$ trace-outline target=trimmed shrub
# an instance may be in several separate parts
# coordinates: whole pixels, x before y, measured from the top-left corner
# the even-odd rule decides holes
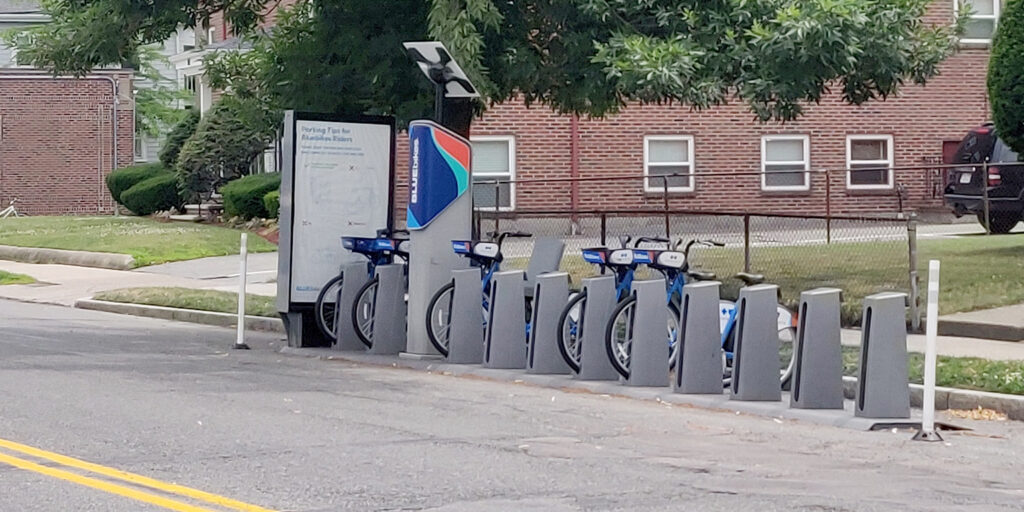
[[[181,148],[185,143],[195,132],[200,120],[200,112],[196,109],[191,109],[187,116],[175,125],[168,135],[158,155],[161,163],[168,168],[173,168],[178,158]]]
[[[165,172],[159,175],[145,180],[130,188],[122,194],[123,205],[138,215],[144,216],[160,211],[168,210],[173,207],[180,209],[183,205],[178,189],[177,177],[172,172]]]
[[[127,190],[131,188],[135,185],[145,180],[168,172],[166,168],[160,163],[150,163],[117,169],[108,174],[105,180],[107,187],[115,201],[123,205],[121,195]]]
[[[255,158],[262,154],[275,132],[276,124],[270,122],[273,112],[254,100],[225,95],[209,110],[199,123],[195,132],[182,147],[175,167],[183,195],[187,201],[205,201],[224,184],[247,174]],[[262,195],[257,198],[262,210]]]
[[[993,118],[999,137],[1017,153],[1024,155],[1024,0],[1012,0],[1006,3],[1005,9],[1001,15],[993,44],[989,66],[987,83]]]
[[[264,206],[268,214],[268,218],[279,218],[280,202],[280,190],[276,190],[264,195],[263,200]]]
[[[264,204],[264,196],[271,192],[278,190],[281,182],[280,173],[267,173],[246,176],[230,182],[222,187],[220,191],[223,197],[225,213],[230,217],[238,216],[246,219],[257,218],[266,218],[270,215]]]

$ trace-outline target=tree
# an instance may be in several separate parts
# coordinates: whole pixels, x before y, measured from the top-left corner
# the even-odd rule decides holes
[[[201,116],[197,108],[186,111],[185,117],[178,122],[171,130],[168,134],[160,151],[158,156],[161,163],[169,169],[175,168],[178,157],[182,147],[195,132],[199,123]]]
[[[135,78],[136,90],[135,99],[136,131],[137,135],[157,136],[165,132],[168,128],[176,125],[188,115],[188,111],[178,107],[179,103],[191,101],[192,96],[187,90],[179,89],[172,79],[165,77],[159,69],[159,64],[168,62],[155,45],[139,46],[135,64],[136,71]]]
[[[999,137],[1018,154],[1024,155],[1024,0],[1010,0],[1002,14],[993,44],[993,48],[988,71],[988,86],[993,118]]]
[[[254,159],[263,152],[274,133],[278,117],[277,113],[249,100],[225,94],[200,120],[193,135],[182,146],[175,166],[182,195],[186,201],[206,201],[220,185],[247,174]]]
[[[336,0],[302,3],[305,16],[294,16],[279,30],[254,34],[255,51],[220,62],[217,80],[281,106],[350,113],[387,111],[405,120],[429,113],[429,86],[401,52],[399,42],[430,37],[444,41],[485,95],[485,101],[504,101],[518,94],[529,103],[543,103],[560,112],[601,115],[616,111],[629,101],[686,103],[699,108],[741,100],[762,120],[791,120],[802,114],[802,104],[818,101],[834,87],[852,105],[894,94],[907,82],[922,83],[937,74],[939,63],[955,50],[955,28],[950,26],[930,26],[921,21],[931,0],[527,0],[513,2],[494,0]],[[33,63],[64,71],[75,68],[75,54],[94,64],[122,56],[117,50],[166,34],[170,23],[194,24],[198,16],[175,0],[158,10],[131,0],[52,0],[47,5],[55,13],[55,27],[27,43]],[[89,35],[99,40],[79,48],[55,39],[63,33],[77,34],[98,11],[117,11],[116,32],[105,29]],[[233,15],[249,21],[258,18],[257,0],[220,0]]]

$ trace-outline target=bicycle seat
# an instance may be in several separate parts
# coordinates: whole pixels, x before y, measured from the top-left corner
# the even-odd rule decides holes
[[[739,272],[734,277],[743,281],[746,285],[750,286],[762,283],[765,281],[765,276],[760,274],[755,274],[743,272]]]
[[[696,281],[711,281],[717,278],[716,274],[710,272],[706,272],[698,270],[691,270],[687,272],[687,276]]]

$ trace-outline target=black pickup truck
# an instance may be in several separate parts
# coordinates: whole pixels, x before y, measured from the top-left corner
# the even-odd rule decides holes
[[[1024,161],[997,136],[994,126],[990,123],[971,130],[961,142],[951,163],[958,166],[949,169],[947,185],[944,191],[944,200],[958,217],[973,214],[985,226],[985,213],[984,200],[986,187],[989,206],[989,232],[1001,234],[1010,232],[1022,218],[1024,211]],[[988,162],[986,175],[984,162]]]

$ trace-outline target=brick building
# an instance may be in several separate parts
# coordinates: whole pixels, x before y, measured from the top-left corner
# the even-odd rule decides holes
[[[833,96],[807,108],[804,116],[794,122],[760,124],[742,103],[696,112],[685,106],[632,105],[616,115],[600,120],[556,115],[541,106],[528,109],[517,101],[493,106],[472,127],[475,181],[502,178],[525,180],[574,177],[637,176],[631,180],[510,184],[501,188],[500,208],[505,210],[662,208],[664,201],[664,182],[658,175],[681,174],[668,180],[668,201],[672,208],[714,210],[825,213],[827,198],[833,213],[890,213],[900,207],[914,209],[940,208],[944,172],[927,167],[940,162],[969,129],[990,117],[985,83],[991,38],[1000,9],[999,0],[970,0],[974,10],[959,52],[941,65],[941,74],[924,86],[906,86],[898,97],[854,107]],[[958,0],[936,0],[926,22],[952,23]],[[494,207],[495,190],[491,185],[476,187],[477,206]],[[830,169],[827,187],[824,173],[803,171]]]
[[[113,169],[133,163],[134,108],[131,70],[99,71],[84,78],[54,77],[46,72],[18,65],[12,49],[0,45],[0,204],[0,209],[13,199],[18,199],[18,210],[34,215],[71,214],[109,214],[114,206],[103,179]],[[27,26],[49,21],[34,0],[0,0],[0,30]]]

